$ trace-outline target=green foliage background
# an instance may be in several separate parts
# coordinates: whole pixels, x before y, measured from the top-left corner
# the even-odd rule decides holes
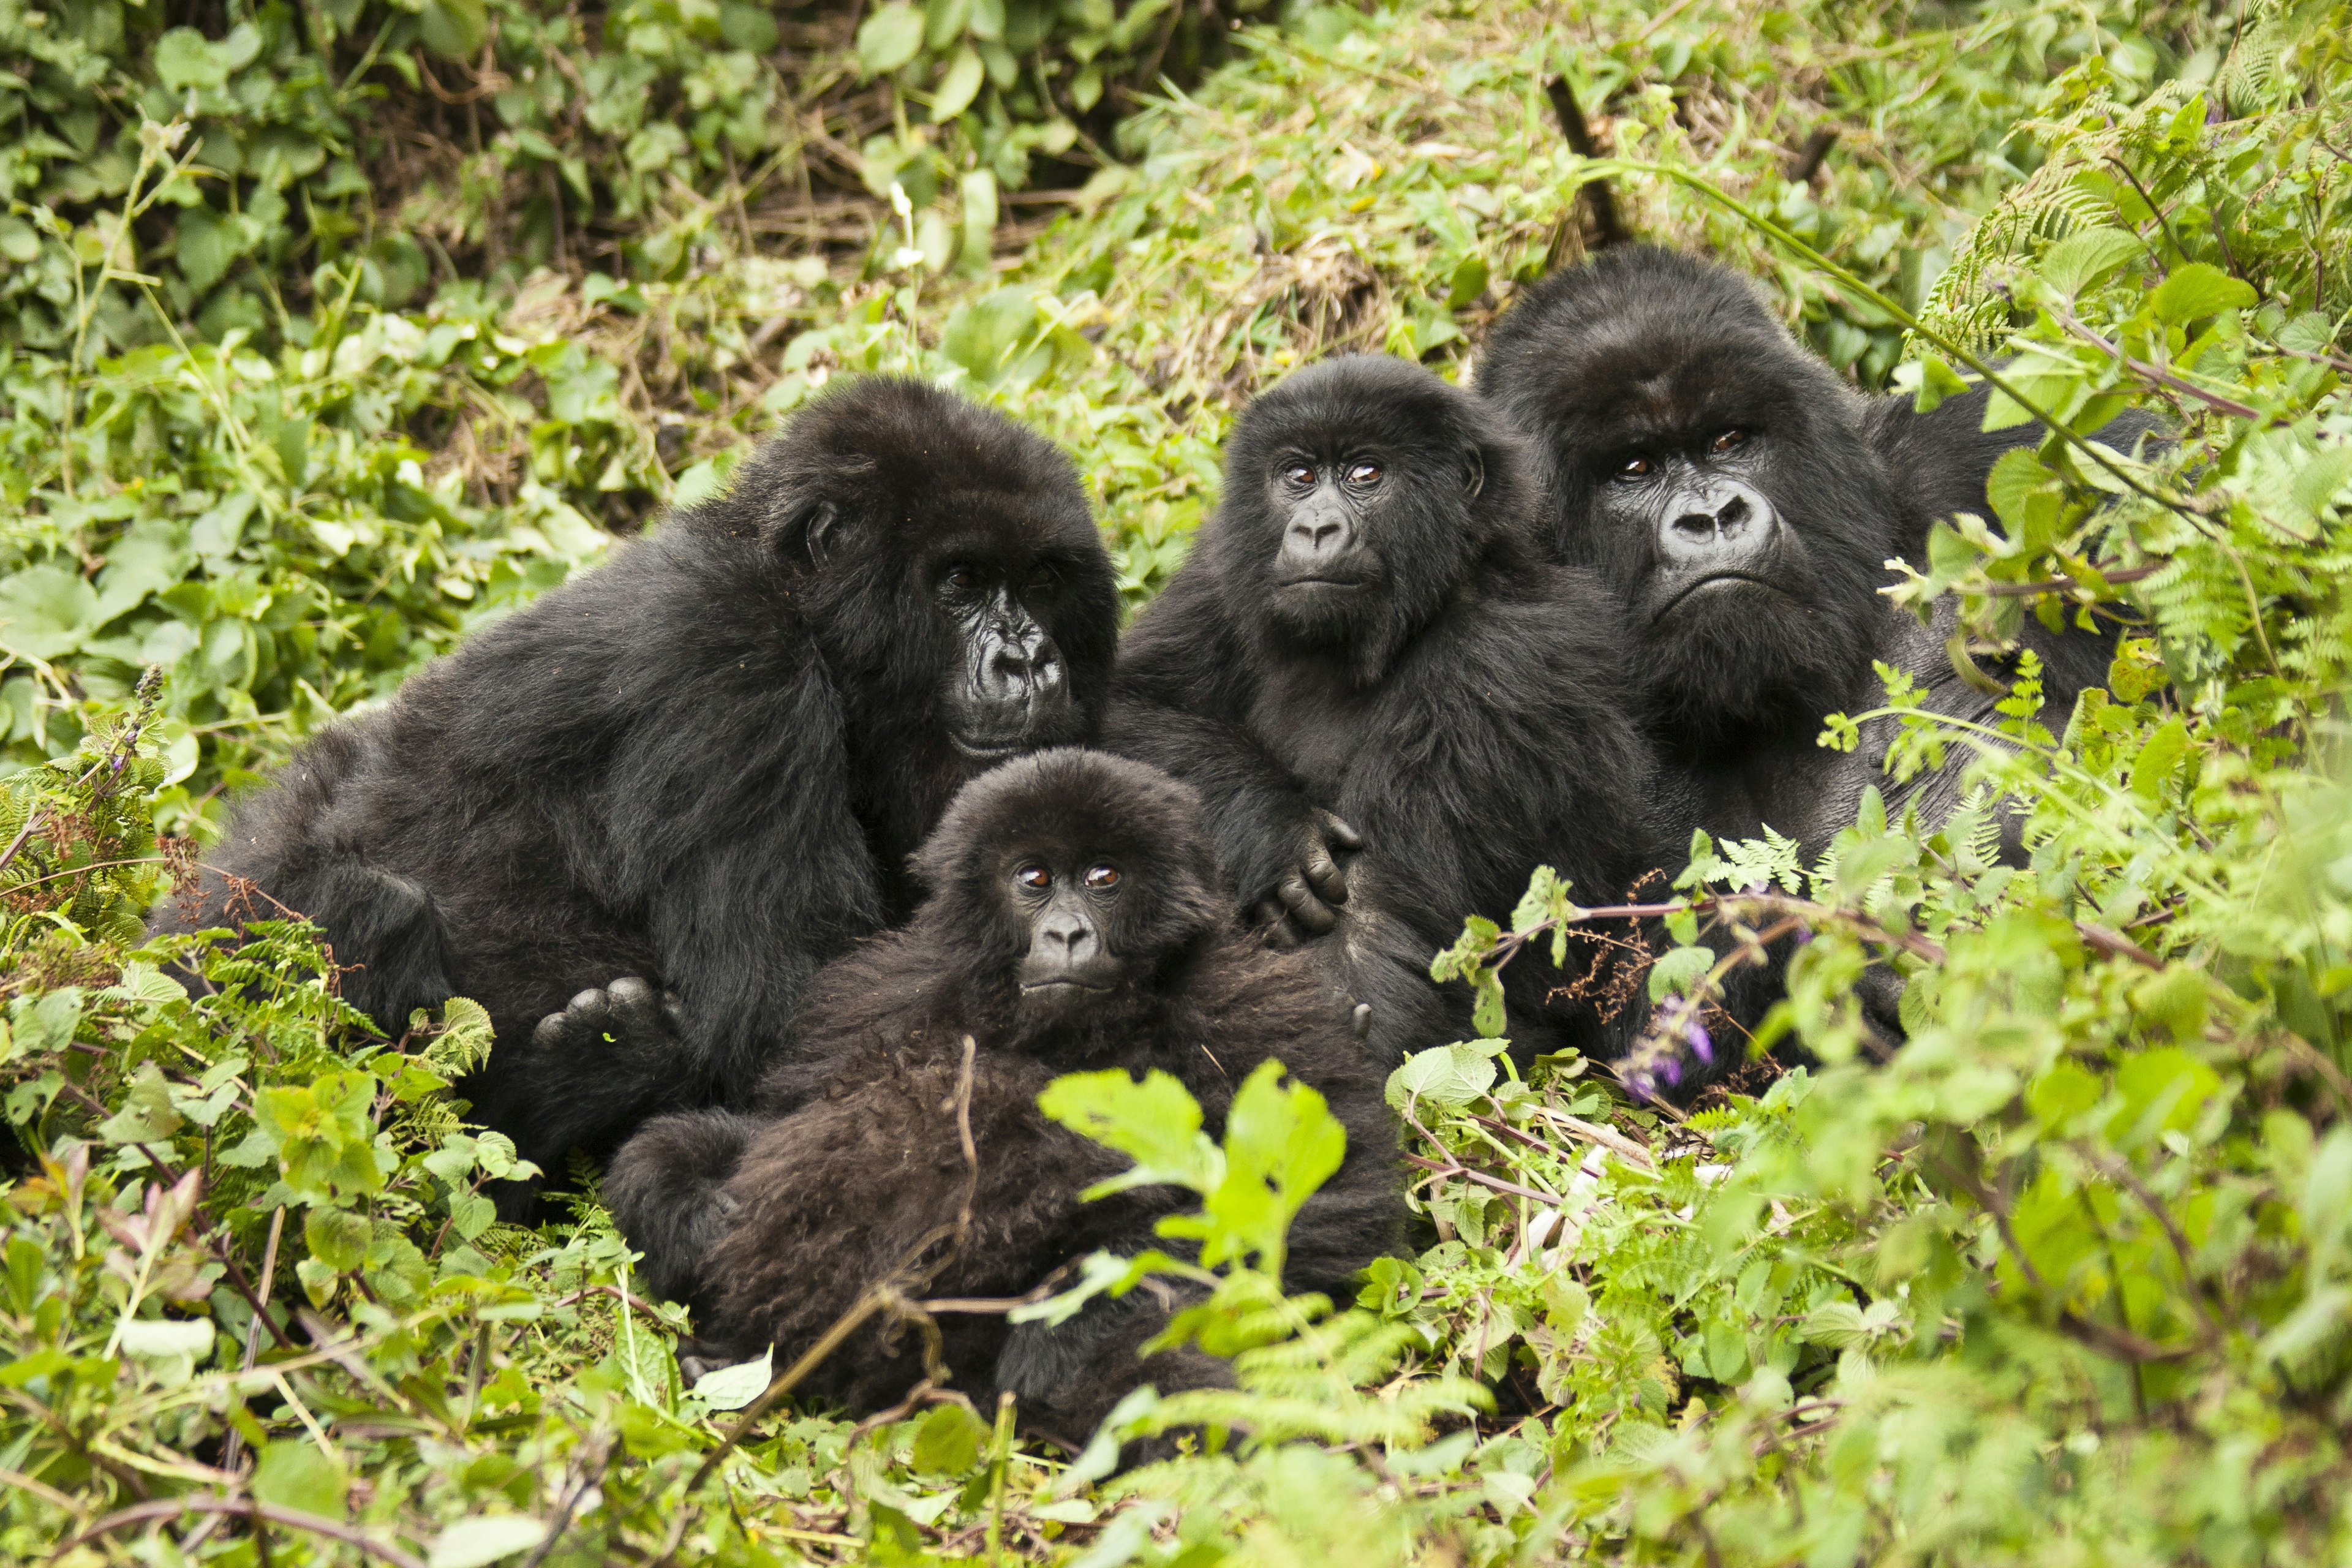
[[[16,1147],[0,1226],[0,1552],[81,1563],[1066,1560],[1083,1562],[2311,1562],[2352,1552],[2343,1432],[2352,1412],[2352,839],[2341,768],[2352,413],[2345,400],[2352,13],[2338,5],[1430,5],[1286,11],[978,0],[790,11],[688,0],[584,11],[512,0],[150,5],[1,8],[0,427],[0,1095]],[[1134,601],[1165,580],[1214,492],[1216,441],[1253,390],[1318,353],[1376,347],[1457,371],[1511,291],[1591,243],[1590,179],[1637,237],[1709,250],[1759,275],[1808,340],[1860,381],[1937,399],[2003,360],[1995,416],[2053,427],[1995,474],[1990,517],[1940,530],[1907,595],[1962,595],[1968,651],[2097,604],[2132,626],[2107,686],[2059,714],[2021,679],[1996,731],[1956,732],[1890,680],[1898,770],[1973,757],[1986,797],[1933,831],[1871,805],[1815,867],[1781,843],[1697,846],[1653,991],[1704,999],[1703,931],[1811,931],[1777,1017],[1819,1062],[1676,1116],[1572,1059],[1515,1075],[1489,1041],[1424,1052],[1393,1079],[1434,1245],[1378,1267],[1355,1304],[1285,1299],[1266,1271],[1329,1134],[1318,1102],[1278,1091],[1220,1148],[1153,1089],[1066,1083],[1057,1112],[1202,1194],[1213,1294],[1179,1329],[1237,1361],[1237,1390],[1134,1401],[1087,1456],[1039,1452],[948,1395],[863,1425],[784,1406],[727,1441],[766,1368],[682,1393],[669,1352],[680,1310],[642,1300],[601,1207],[533,1233],[497,1225],[480,1189],[515,1160],[443,1093],[488,1040],[470,1004],[380,1040],[320,984],[308,930],[269,922],[191,999],[139,921],[256,768],[730,469],[736,455],[835,373],[895,367],[950,380],[1040,426],[1079,458]],[[1468,976],[1549,957],[1575,893],[1540,879],[1518,911],[1480,910],[1448,962]],[[1852,983],[1874,957],[1908,972],[1906,1048],[1873,1063]],[[2084,439],[2126,405],[2160,411],[2182,438],[2153,458]],[[1184,1458],[1111,1479],[1118,1436],[1191,1432]],[[1545,88],[1561,76],[1593,124],[1599,162],[1569,151]],[[2023,805],[2031,864],[1996,862],[1990,792]],[[1790,159],[1819,129],[1838,138],[1810,178]]]

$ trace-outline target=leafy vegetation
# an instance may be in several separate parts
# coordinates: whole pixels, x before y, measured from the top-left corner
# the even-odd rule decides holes
[[[188,29],[157,7],[0,11],[17,56],[0,297],[9,518],[0,552],[8,777],[0,780],[0,1096],[18,1148],[0,1215],[0,1549],[13,1559],[479,1563],[597,1561],[1556,1562],[2301,1562],[2343,1555],[2352,1372],[2352,838],[2341,765],[2352,444],[2347,8],[1872,7],[1311,10],[1233,35],[1231,64],[1137,101],[1143,35],[1092,42],[1148,8],[1060,7],[1005,86],[979,1],[779,23],[758,7],[393,8],[335,1]],[[677,1387],[678,1309],[643,1300],[601,1207],[531,1233],[496,1224],[480,1189],[516,1165],[444,1092],[488,1037],[467,1003],[382,1040],[335,998],[309,929],[268,906],[191,996],[138,917],[198,857],[225,787],[640,523],[657,500],[720,483],[743,443],[838,372],[896,367],[959,382],[1079,453],[1134,598],[1149,596],[1213,495],[1215,442],[1252,389],[1318,353],[1381,347],[1457,368],[1509,292],[1614,225],[1750,267],[1836,363],[1931,402],[1990,373],[2000,419],[2048,418],[2055,433],[1996,472],[1990,517],[1939,531],[1906,598],[1959,593],[1979,649],[2038,616],[2120,616],[2129,630],[2106,687],[2058,714],[2021,679],[1997,732],[1954,732],[1889,679],[1897,771],[1969,756],[1982,794],[1937,829],[1866,807],[1817,867],[1781,842],[1696,845],[1652,981],[1662,1024],[1627,1079],[1743,1042],[1702,1034],[1715,934],[1808,935],[1767,1031],[1812,1060],[1678,1113],[1573,1058],[1515,1073],[1492,1041],[1440,1047],[1397,1068],[1428,1250],[1379,1264],[1352,1304],[1281,1295],[1281,1239],[1336,1131],[1310,1093],[1273,1085],[1217,1147],[1156,1086],[1066,1079],[1054,1112],[1202,1195],[1205,1300],[1174,1330],[1237,1360],[1235,1390],[1134,1399],[1085,1455],[1039,1452],[944,1389],[866,1423],[756,1404],[772,1367]],[[1518,911],[1480,910],[1448,964],[1545,963],[1576,893],[1541,877]],[[814,123],[860,160],[824,224],[761,227],[761,190],[792,190]],[[1852,984],[1873,959],[1906,971],[1907,1045],[1874,1061]],[[1018,180],[1074,148],[1097,160],[1042,232],[1002,220]],[[2126,405],[2162,412],[2179,442],[2126,455],[2086,437]],[[1045,93],[1080,134],[1013,169],[986,139],[1050,127]],[[1995,797],[2025,812],[2028,866],[1993,857]],[[890,114],[889,151],[838,134],[862,92]],[[1113,1476],[1119,1441],[1158,1435],[1181,1454]],[[905,173],[929,94],[933,188]],[[1594,142],[1587,160],[1560,133],[1555,77]],[[971,51],[990,86],[959,107],[946,89]],[[1005,204],[976,226],[982,169]]]

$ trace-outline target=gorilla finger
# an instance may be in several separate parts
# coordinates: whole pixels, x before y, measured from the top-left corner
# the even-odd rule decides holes
[[[1317,814],[1323,836],[1327,842],[1349,851],[1361,849],[1363,843],[1360,834],[1349,824],[1334,813],[1318,808]]]
[[[542,1017],[535,1026],[532,1035],[532,1044],[538,1050],[548,1051],[563,1049],[569,1037],[572,1021],[569,1013],[554,1013]]]
[[[1354,1007],[1351,1021],[1352,1032],[1360,1042],[1368,1039],[1372,1011],[1370,1004],[1360,1003]]]
[[[1328,852],[1318,837],[1312,841],[1301,869],[1309,887],[1326,904],[1336,905],[1346,903],[1349,894],[1346,874]]]
[[[618,1026],[633,1035],[667,1033],[657,997],[650,985],[635,976],[614,980],[607,989],[612,1004],[612,1016]]]
[[[1316,896],[1308,887],[1303,876],[1294,871],[1277,886],[1277,895],[1289,911],[1289,916],[1307,935],[1321,935],[1335,928],[1338,918],[1336,912]]]

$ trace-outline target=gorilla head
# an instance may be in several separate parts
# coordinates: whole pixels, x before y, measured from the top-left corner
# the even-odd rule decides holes
[[[866,378],[814,404],[747,468],[733,498],[757,497],[756,525],[784,570],[830,671],[849,689],[863,729],[852,744],[898,774],[925,777],[931,788],[910,847],[955,786],[1006,756],[1088,738],[1107,688],[1118,616],[1117,588],[1082,489],[1067,460],[1046,441],[990,410],[908,379]],[[739,528],[748,510],[740,504],[714,510],[711,524]]]
[[[1718,267],[1650,248],[1620,249],[1536,285],[1494,328],[1478,386],[1536,441],[1544,457],[1559,555],[1594,568],[1614,587],[1633,619],[1643,668],[1668,734],[1683,752],[1707,755],[1754,735],[1812,723],[1866,676],[1883,611],[1876,595],[1898,506],[1863,430],[1863,400],[1789,335],[1747,281]]]
[[[1194,793],[1153,768],[1098,752],[1065,748],[1031,755],[992,770],[957,796],[916,864],[931,894],[917,918],[914,940],[961,971],[965,1002],[1005,1021],[1010,1037],[1042,1043],[1046,1035],[1075,1030],[1087,1038],[1131,1026],[1140,1011],[1151,1008],[1168,973],[1223,923],[1223,902]]]
[[[1508,442],[1466,395],[1415,365],[1386,356],[1344,356],[1299,370],[1250,405],[1227,444],[1224,498],[1211,547],[1215,570],[1230,602],[1253,601],[1264,606],[1267,632],[1283,644],[1344,655],[1360,682],[1377,680],[1409,639],[1435,616],[1449,590],[1467,578],[1503,522],[1520,514],[1517,497],[1494,492],[1517,487],[1519,465],[1500,449]]]

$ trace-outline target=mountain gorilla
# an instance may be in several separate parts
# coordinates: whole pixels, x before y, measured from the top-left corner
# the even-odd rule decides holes
[[[1157,1245],[1152,1223],[1192,1201],[1166,1185],[1135,1186],[1092,1203],[1080,1194],[1127,1168],[1127,1159],[1047,1120],[1036,1096],[1059,1073],[1111,1068],[1171,1073],[1200,1101],[1213,1133],[1252,1070],[1276,1058],[1320,1092],[1349,1134],[1344,1162],[1295,1223],[1285,1279],[1289,1289],[1335,1291],[1395,1239],[1403,1212],[1383,1074],[1367,1062],[1340,997],[1308,956],[1271,952],[1242,936],[1227,911],[1194,794],[1154,769],[1097,752],[1058,749],[1003,765],[960,795],[918,861],[930,894],[908,927],[862,945],[814,979],[789,1046],[761,1087],[761,1119],[722,1111],[687,1112],[653,1121],[621,1150],[604,1191],[656,1289],[696,1303],[698,1357],[743,1360],[772,1345],[786,1366],[865,1292],[922,1257],[907,1288],[953,1296],[1017,1296],[1095,1248],[1129,1253]],[[943,1352],[967,1393],[1014,1392],[1025,1422],[1081,1442],[1123,1393],[1148,1378],[1165,1390],[1223,1380],[1221,1363],[1190,1351],[1138,1360],[1138,1347],[1166,1324],[1167,1302],[1143,1287],[1122,1300],[1100,1299],[1063,1326],[1007,1326],[1003,1316],[942,1316]],[[877,1324],[859,1331],[804,1388],[868,1409],[893,1404],[922,1373],[914,1337]],[[977,1171],[964,1158],[957,1116],[965,1037],[975,1041],[967,1107]],[[958,1244],[946,1243],[969,1193],[970,1226]]]
[[[489,1009],[500,1047],[462,1089],[526,1158],[552,1172],[573,1144],[602,1153],[656,1110],[742,1098],[803,984],[824,961],[903,915],[913,900],[903,864],[961,784],[1008,754],[1090,737],[1106,697],[1118,614],[1112,571],[1069,462],[1052,446],[998,415],[913,381],[875,378],[821,398],[747,464],[729,495],[689,507],[607,563],[489,628],[413,679],[384,710],[327,730],[295,754],[275,788],[237,815],[223,849],[227,869],[324,927],[353,1003],[396,1036],[412,1010],[462,994]],[[618,975],[644,975],[675,994],[677,1030],[617,1027],[603,993],[531,1035],[573,994]],[[196,927],[230,924],[243,889],[215,879]],[[638,984],[620,998],[650,1014],[652,989]]]
[[[1922,550],[1930,522],[1958,509],[1986,512],[1985,480],[1998,455],[2032,434],[1982,434],[1980,393],[1919,417],[1903,399],[1865,399],[1794,341],[1745,279],[1707,262],[1641,247],[1616,250],[1541,282],[1496,323],[1477,384],[1541,448],[1549,484],[1553,552],[1605,578],[1634,624],[1634,654],[1666,760],[1691,793],[1696,823],[1720,837],[1754,837],[1768,822],[1817,857],[1854,816],[1864,787],[1877,782],[1894,812],[1913,797],[1932,823],[1956,807],[1964,761],[1901,787],[1879,776],[1891,724],[1875,725],[1851,756],[1816,745],[1824,715],[1882,705],[1874,658],[1903,668],[1926,687],[1929,710],[1990,725],[1998,699],[1964,682],[1944,649],[1957,619],[1948,602],[1931,630],[1880,596],[1890,555]],[[2074,630],[2056,637],[2030,622],[2024,640],[2045,663],[2044,690],[2060,725],[2082,686],[2104,679],[2113,638]],[[2146,425],[2130,419],[2102,436],[2124,447]]]
[[[1521,900],[1537,864],[1553,865],[1589,903],[1618,897],[1648,863],[1643,814],[1654,764],[1627,704],[1622,616],[1589,573],[1546,564],[1534,531],[1536,497],[1517,444],[1476,398],[1410,363],[1362,355],[1297,371],[1244,413],[1227,447],[1223,501],[1188,563],[1122,644],[1107,735],[1113,748],[1157,763],[1196,786],[1238,900],[1280,942],[1335,934],[1320,946],[1370,1014],[1379,1059],[1466,1032],[1465,992],[1443,1000],[1426,978],[1430,955],[1454,941],[1467,914],[1506,915]],[[1514,1040],[1523,1051],[1605,1046],[1600,1013],[1575,983],[1523,960],[1507,970]]]

